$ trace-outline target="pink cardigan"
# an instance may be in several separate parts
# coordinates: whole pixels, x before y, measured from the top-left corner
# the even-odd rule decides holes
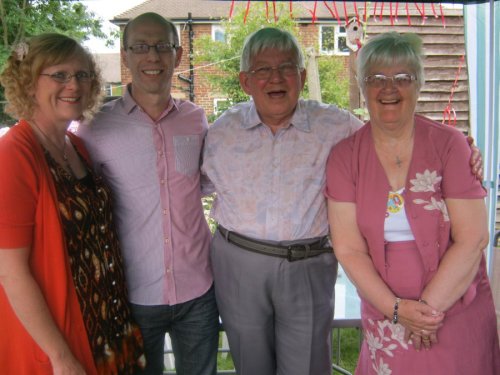
[[[436,272],[442,257],[450,245],[450,223],[444,202],[444,198],[481,199],[486,195],[485,190],[470,171],[469,162],[471,151],[463,134],[456,130],[420,116],[415,116],[415,137],[413,153],[404,190],[405,209],[425,270],[424,280],[429,281]],[[376,154],[371,134],[371,125],[369,122],[352,136],[342,141],[332,150],[327,163],[327,186],[325,192],[327,197],[337,201],[355,202],[356,206],[358,225],[368,245],[370,255],[379,274],[386,283],[384,224],[388,193],[391,189],[388,180]],[[454,310],[467,305],[474,299],[478,282],[487,277],[484,258],[476,278],[462,298],[448,311],[448,315]],[[383,319],[382,314],[363,300],[363,312],[374,319]]]

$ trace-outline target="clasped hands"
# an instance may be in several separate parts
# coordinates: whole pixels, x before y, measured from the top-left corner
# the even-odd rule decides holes
[[[422,347],[429,350],[433,344],[438,344],[437,331],[443,324],[445,314],[436,310],[423,301],[409,300],[404,299],[399,304],[399,314],[398,322],[405,327],[405,341],[407,342],[411,339],[416,350],[419,351]]]

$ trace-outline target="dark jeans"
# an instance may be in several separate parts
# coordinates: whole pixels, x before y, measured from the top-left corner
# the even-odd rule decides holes
[[[165,334],[169,333],[172,343],[177,375],[216,375],[217,359],[219,316],[215,300],[213,285],[203,296],[187,302],[174,305],[162,305],[148,306],[131,304],[131,311],[136,321],[140,326],[144,341],[147,367],[140,375],[158,375],[163,374],[164,364],[164,354]]]

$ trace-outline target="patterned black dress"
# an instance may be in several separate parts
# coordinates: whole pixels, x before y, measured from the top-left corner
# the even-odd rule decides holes
[[[74,284],[96,366],[99,374],[132,374],[145,364],[142,339],[138,326],[132,321],[127,299],[122,258],[112,216],[111,193],[100,177],[96,176],[84,158],[80,154],[80,159],[84,162],[87,172],[85,178],[77,179],[54,161],[50,154],[46,151],[45,156],[55,182],[59,207]]]

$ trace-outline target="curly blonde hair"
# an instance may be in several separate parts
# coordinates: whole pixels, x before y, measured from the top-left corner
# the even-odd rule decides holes
[[[90,84],[90,90],[88,103],[84,113],[84,117],[90,118],[97,110],[101,103],[102,96],[100,72],[94,59],[90,52],[73,39],[67,36],[55,33],[45,33],[33,37],[20,43],[11,53],[0,76],[0,82],[5,90],[5,96],[8,103],[5,109],[7,113],[18,119],[21,118],[32,119],[36,104],[32,94],[35,90],[40,72],[47,67],[63,63],[75,57],[87,62],[90,70],[93,74],[93,78]],[[23,49],[22,55],[18,52]]]

